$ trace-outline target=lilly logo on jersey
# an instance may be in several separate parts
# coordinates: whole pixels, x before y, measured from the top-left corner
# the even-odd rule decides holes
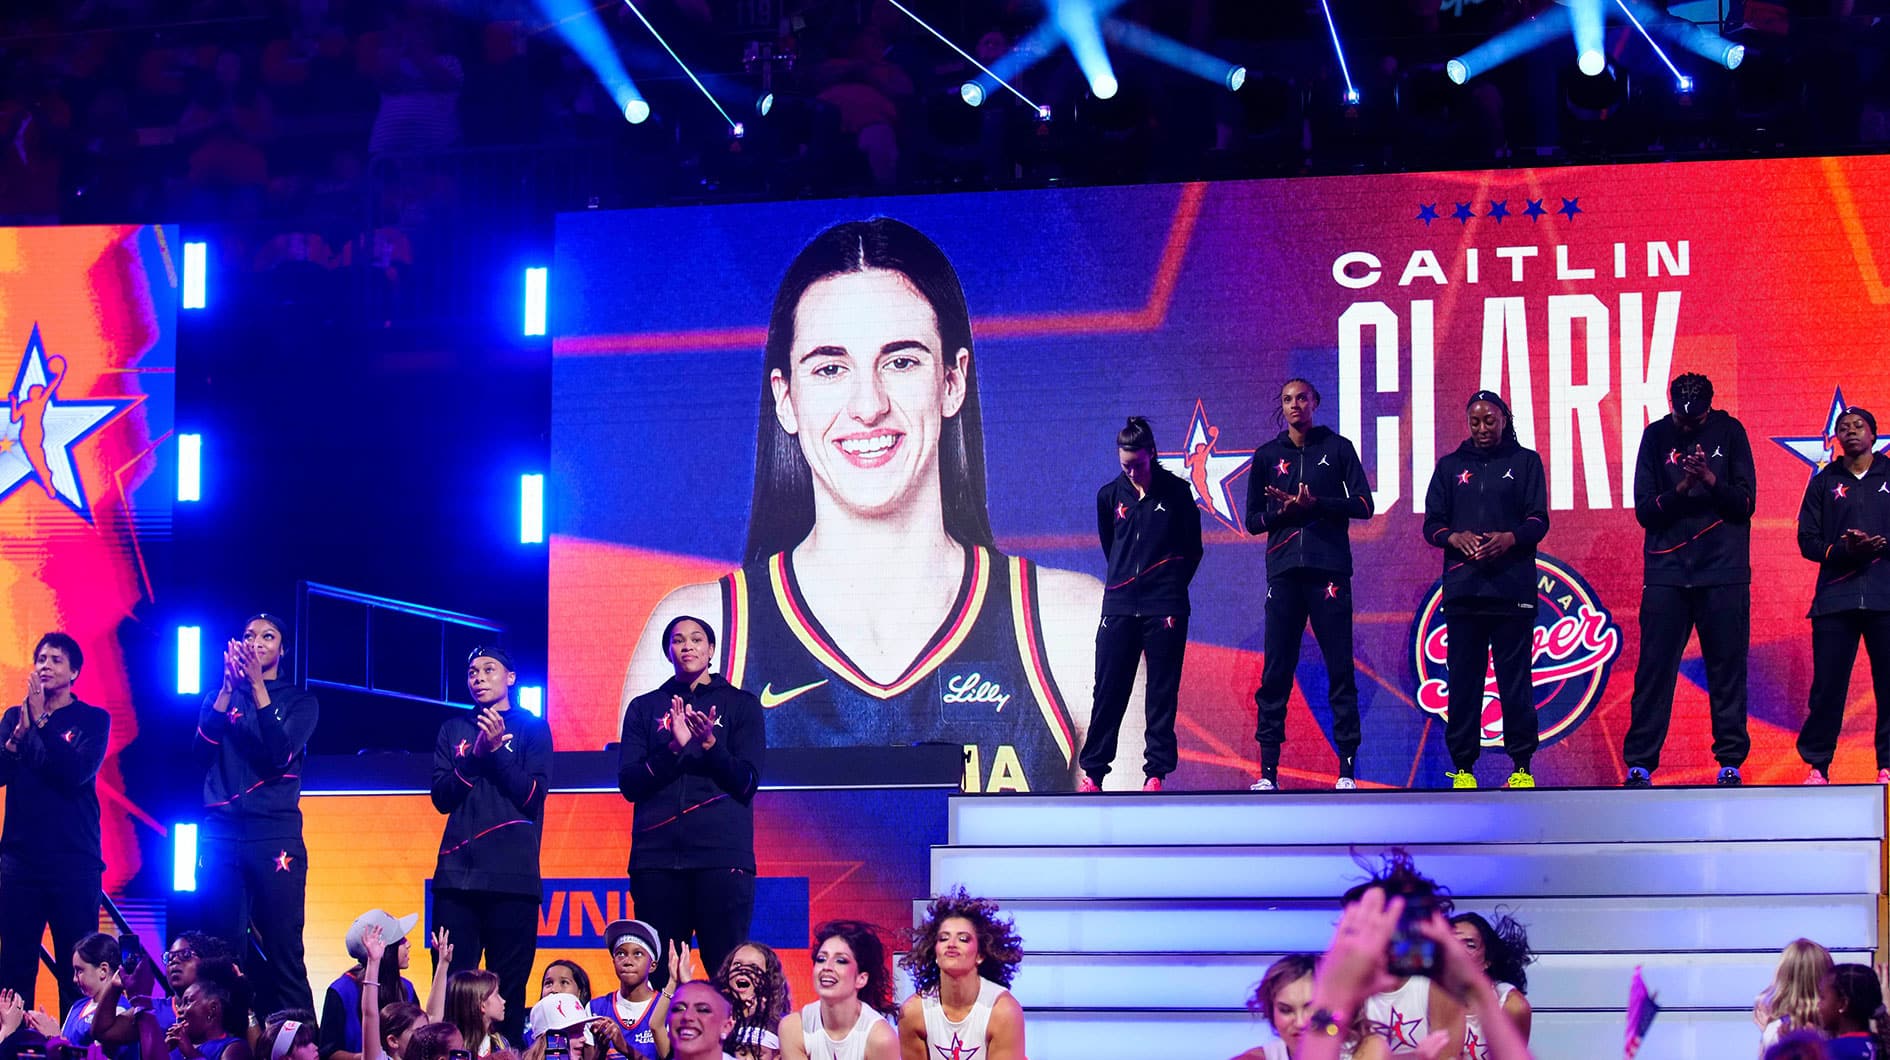
[[[1544,747],[1572,732],[1595,709],[1622,644],[1621,628],[1590,585],[1567,564],[1543,554],[1537,554],[1537,604],[1531,656],[1533,690],[1541,742]],[[1428,714],[1447,718],[1450,674],[1447,665],[1448,628],[1442,609],[1441,577],[1430,589],[1411,627],[1419,682],[1416,705]],[[1493,670],[1486,661],[1482,677],[1483,693],[1480,734],[1483,746],[1500,747],[1503,736],[1501,707]]]
[[[979,670],[945,675],[941,697],[941,702],[948,705],[971,704],[990,704],[1000,713],[1013,696],[997,682],[987,679]]]

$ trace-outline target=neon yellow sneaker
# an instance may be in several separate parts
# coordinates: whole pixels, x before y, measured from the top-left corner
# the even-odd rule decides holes
[[[1507,781],[1507,787],[1514,789],[1533,789],[1537,786],[1533,775],[1526,770],[1516,769],[1509,777]]]
[[[1477,780],[1473,772],[1467,769],[1460,771],[1446,773],[1452,780],[1452,789],[1474,789],[1478,787]]]

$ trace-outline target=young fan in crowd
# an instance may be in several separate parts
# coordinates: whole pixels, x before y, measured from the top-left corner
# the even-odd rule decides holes
[[[268,1053],[268,1060],[319,1060],[319,1030],[313,1012],[308,1010],[283,1010],[269,1016],[264,1024],[262,1042]]]
[[[454,953],[446,928],[438,929],[434,935],[434,949],[437,956],[436,970],[425,1011],[409,1000],[381,1006],[379,1000],[381,982],[394,974],[402,962],[389,952],[382,924],[370,922],[362,934],[362,949],[365,955],[364,966],[380,970],[361,981],[357,1015],[365,1060],[376,1060],[376,1050],[383,1057],[402,1058],[415,1031],[444,1014],[447,982]],[[408,949],[403,937],[399,950]]]
[[[1882,987],[1875,971],[1868,966],[1857,964],[1840,964],[1824,979],[1821,991],[1823,1027],[1830,1039],[1828,1047],[1832,1060],[1883,1060],[1890,1057],[1890,1013],[1885,1010]]]
[[[88,1046],[97,1041],[113,1060],[152,1060],[165,1052],[163,1033],[148,1012],[133,1013],[124,996],[120,943],[114,936],[96,932],[82,939],[72,953],[72,980],[82,996],[70,1009],[62,1026],[40,1028],[60,1036],[73,1046]],[[112,1013],[117,1019],[110,1021],[99,1021],[98,1013]]]
[[[232,963],[200,963],[195,980],[180,999],[177,1022],[165,1034],[170,1047],[170,1060],[252,1060],[252,1051],[246,1036],[249,1019],[249,991],[243,976]]]
[[[448,981],[446,1020],[458,1028],[467,1049],[475,1058],[509,1050],[510,1046],[499,1030],[505,1016],[505,1000],[499,989],[499,980],[496,974],[482,969],[470,969],[452,973]]]
[[[467,1051],[466,1043],[458,1027],[448,1022],[430,1022],[412,1033],[403,1060],[450,1060],[451,1053]]]
[[[996,902],[972,897],[961,887],[936,898],[929,906],[911,950],[899,960],[917,990],[900,1008],[899,1019],[901,1054],[904,1060],[920,1060],[937,1055],[976,1055],[988,1060],[1024,1060],[1024,1011],[1008,989],[1024,953],[1010,918],[1001,918]]]
[[[565,993],[577,997],[580,1002],[587,1006],[592,1002],[592,988],[589,975],[581,966],[567,959],[557,959],[548,964],[541,980],[541,998],[552,993]]]
[[[323,999],[320,1046],[321,1060],[363,1060],[362,994],[370,980],[381,992],[377,996],[391,995],[396,1001],[418,1002],[415,986],[400,973],[410,965],[410,945],[405,937],[418,920],[418,913],[396,918],[376,908],[356,917],[345,938],[345,947],[356,963],[329,985]],[[381,940],[380,952],[371,953],[365,940],[371,931]]]
[[[780,1052],[779,1024],[792,1008],[791,995],[782,961],[771,947],[749,940],[736,948],[722,963],[710,981],[732,1003],[735,1027],[724,1042],[724,1048],[740,1060],[777,1060]]]
[[[665,1019],[671,992],[658,993],[650,983],[651,973],[663,946],[655,928],[640,920],[616,920],[605,928],[606,943],[620,986],[608,995],[594,998],[588,1008],[595,1017],[589,1028],[591,1037],[607,1050],[607,1057],[655,1059],[667,1053],[668,1045]],[[678,976],[671,976],[671,991]]]
[[[524,1032],[531,1042],[520,1060],[595,1060],[597,1055],[595,1039],[587,1030],[592,1018],[587,1007],[572,994],[553,992],[546,994],[530,1011]]]
[[[1787,945],[1782,953],[1771,984],[1755,999],[1754,1020],[1761,1028],[1761,1050],[1766,1049],[1780,1042],[1785,1035],[1798,1030],[1821,1030],[1822,985],[1836,965],[1825,946],[1801,937]]]

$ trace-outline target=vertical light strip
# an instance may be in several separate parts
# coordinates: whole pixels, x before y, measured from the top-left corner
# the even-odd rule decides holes
[[[179,695],[201,695],[200,665],[201,661],[201,629],[197,626],[180,626],[177,630],[177,657],[176,690]]]
[[[177,501],[182,502],[195,502],[201,500],[201,463],[202,441],[201,435],[192,433],[178,435],[178,462]]]
[[[203,242],[188,242],[184,244],[182,290],[182,309],[204,309],[206,302],[207,244]]]
[[[544,267],[533,267],[525,269],[523,334],[527,336],[544,336],[547,332],[548,269]]]
[[[543,717],[544,691],[541,686],[519,686],[517,690],[517,704],[520,709],[537,717]]]
[[[544,535],[543,500],[544,478],[543,474],[524,474],[521,478],[520,543],[533,544],[543,543]]]
[[[194,823],[178,823],[172,826],[173,846],[173,892],[194,892],[197,888],[196,870],[198,837],[198,825]]]

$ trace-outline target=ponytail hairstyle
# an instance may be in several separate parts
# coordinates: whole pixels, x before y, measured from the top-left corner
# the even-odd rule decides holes
[[[1526,966],[1534,961],[1524,926],[1509,915],[1499,913],[1493,922],[1474,912],[1467,912],[1451,918],[1451,925],[1470,925],[1479,935],[1489,978],[1494,982],[1507,982],[1526,995],[1527,989]]]
[[[1146,417],[1132,416],[1127,419],[1125,426],[1117,434],[1117,445],[1119,449],[1142,450],[1154,454],[1157,448],[1153,436],[1151,427]]]
[[[121,953],[119,941],[116,937],[100,932],[95,932],[82,938],[74,948],[73,954],[88,964],[97,967],[109,967],[115,969],[121,967]]]
[[[1867,1032],[1880,1053],[1890,1051],[1890,1012],[1886,1010],[1881,986],[1873,969],[1862,964],[1838,964],[1832,971],[1833,990],[1840,1002],[1836,1025],[1825,1027],[1827,1033],[1834,1036],[1841,1034],[1846,1023]]]

